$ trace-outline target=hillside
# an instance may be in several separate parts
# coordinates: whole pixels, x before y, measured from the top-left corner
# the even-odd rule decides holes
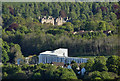
[[[4,62],[13,62],[12,60],[16,58],[32,55],[36,54],[37,55],[41,52],[48,50],[53,50],[59,48],[68,48],[69,50],[69,56],[84,56],[88,55],[93,56],[105,55],[106,56],[113,55],[117,55],[118,53],[118,49],[119,45],[118,40],[118,31],[120,20],[120,4],[116,2],[114,3],[109,2],[103,3],[96,2],[92,3],[83,2],[71,3],[59,3],[61,2],[55,3],[50,3],[45,2],[41,3],[2,3],[2,8],[3,28],[2,33],[3,47],[2,45],[3,58]],[[54,18],[60,17],[64,18],[68,17],[69,18],[69,22],[63,23],[65,24],[59,26],[48,24],[42,24],[39,19],[39,15],[40,17],[47,16],[51,16]]]

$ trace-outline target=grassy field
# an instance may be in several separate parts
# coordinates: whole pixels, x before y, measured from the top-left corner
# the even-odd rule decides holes
[[[95,58],[97,56],[79,56],[77,57],[84,58]],[[107,58],[111,56],[105,56]]]

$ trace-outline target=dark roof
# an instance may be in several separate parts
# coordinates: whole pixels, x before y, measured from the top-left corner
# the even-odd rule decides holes
[[[84,63],[77,63],[78,67],[79,66]],[[73,64],[69,64],[72,68],[72,65],[76,64],[74,63]],[[65,67],[69,66],[67,65],[66,63]]]
[[[64,63],[62,62],[52,62],[53,65],[60,66],[64,66]]]

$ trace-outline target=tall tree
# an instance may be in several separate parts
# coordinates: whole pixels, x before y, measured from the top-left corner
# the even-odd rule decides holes
[[[108,71],[113,72],[118,74],[119,70],[119,65],[118,65],[120,61],[119,62],[119,57],[114,55],[110,56],[106,62],[108,64],[106,64],[108,68]]]
[[[107,71],[108,69],[106,66],[106,58],[103,56],[98,56],[95,58],[95,62],[93,66],[93,71],[97,71],[95,70],[100,71]],[[99,68],[98,69],[98,67],[99,67]]]
[[[8,54],[10,51],[10,47],[7,42],[3,41],[2,44],[2,62],[5,63],[9,61],[9,57]]]

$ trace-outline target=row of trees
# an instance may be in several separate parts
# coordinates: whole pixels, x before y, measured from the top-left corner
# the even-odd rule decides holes
[[[87,62],[88,63],[84,63],[79,66],[74,61],[71,62],[72,66],[72,69],[68,69],[60,67],[61,66],[57,66],[50,64],[43,64],[41,63],[37,65],[29,65],[23,64],[20,66],[14,64],[10,64],[8,63],[2,66],[3,70],[2,69],[3,73],[3,79],[79,79],[83,80],[90,79],[90,80],[99,79],[105,80],[106,79],[119,79],[120,73],[120,69],[119,71],[120,65],[120,57],[118,56],[112,55],[114,56],[111,56],[107,58],[103,56],[98,56],[94,58],[89,59]],[[84,77],[83,75],[79,75],[76,68],[77,68],[80,67],[82,70],[83,66],[86,70]]]
[[[1,43],[2,41],[2,62],[5,63],[9,62],[12,63],[17,63],[17,59],[19,58],[23,59],[24,57],[22,54],[20,46],[18,44],[10,43],[10,44],[5,41],[2,40]]]
[[[116,1],[116,3],[79,3],[80,2],[76,3],[42,3],[8,3],[3,3],[3,7],[2,9],[3,15],[2,15],[4,22],[3,28],[8,26],[13,22],[15,22],[22,25],[25,24],[27,23],[25,22],[30,22],[35,21],[39,22],[38,16],[39,17],[46,16],[50,16],[57,17],[62,16],[63,18],[68,16],[74,25],[74,28],[88,30],[114,30],[119,23],[117,19],[119,19],[118,16],[119,18],[118,12],[119,14],[119,5]]]
[[[109,20],[113,18],[114,20],[114,14],[109,13],[112,12],[116,13],[118,11],[119,5],[117,2],[111,3],[84,3],[86,2],[82,3],[81,2],[73,3],[75,2],[69,3],[64,3],[56,2],[52,3],[42,2],[44,3],[40,2],[42,3],[9,3],[9,6],[8,3],[4,3],[3,8],[3,14],[9,14],[9,13],[15,16],[21,16],[25,18],[29,17],[30,16],[36,18],[38,18],[38,16],[42,16],[46,15],[48,16],[50,15],[54,17],[57,17],[61,15],[62,17],[66,17],[67,16],[72,18],[73,19],[88,19],[94,16],[95,14],[96,16],[97,17],[101,19],[106,19],[104,20],[108,19]],[[111,17],[111,18],[109,17],[110,15]]]
[[[108,59],[103,56],[99,56],[93,59],[89,59],[87,63],[85,64],[86,72],[87,70],[85,77],[84,75],[84,79],[92,79],[90,80],[97,79],[118,79],[119,77],[117,76],[120,76],[120,69],[119,71],[120,65],[120,57],[118,56],[113,55],[113,56],[108,57]]]
[[[116,19],[108,21],[104,20],[91,18],[86,20],[79,20],[81,19],[71,20],[70,18],[71,22],[70,24],[69,22],[65,24],[63,26],[59,26],[62,28],[60,29],[66,29],[66,31],[75,31],[84,30],[88,31],[92,30],[96,31],[105,30],[103,31],[110,30],[115,31],[117,27],[118,24],[119,26],[119,20],[118,20],[116,15],[114,13],[114,17],[112,17]],[[33,29],[33,23],[31,22],[40,22],[40,20],[35,18],[30,17],[26,18],[26,19],[20,16],[14,16],[10,14],[9,15],[7,14],[3,14],[2,17],[4,21],[3,20],[4,24],[3,22],[3,28],[8,28],[10,31],[12,27],[13,28],[15,29],[19,26],[20,27],[25,27],[29,28],[32,26]],[[37,24],[35,25],[39,27],[39,25],[41,29],[43,27],[37,23]],[[10,26],[11,28],[8,27]],[[113,13],[112,11],[111,13]],[[30,25],[31,23],[31,26]]]
[[[46,64],[41,64],[43,63],[36,65],[26,65],[18,66],[13,64],[9,64],[9,62],[7,65],[3,65],[3,79],[77,79],[76,75],[72,69],[68,69],[60,67],[54,66],[56,65]]]
[[[107,36],[103,37],[102,36],[98,37],[97,35],[95,39],[89,39],[88,37],[89,35],[84,38],[83,38],[78,35],[77,35],[70,37],[66,35],[62,36],[57,35],[55,36],[54,36],[50,34],[38,33],[40,34],[34,33],[29,33],[25,35],[20,35],[12,34],[8,37],[4,39],[3,43],[2,47],[3,57],[8,58],[9,55],[10,61],[11,62],[15,63],[12,61],[16,56],[13,55],[19,54],[17,56],[17,58],[22,58],[22,53],[25,57],[26,56],[37,54],[37,55],[41,52],[48,50],[54,50],[60,47],[64,48],[68,48],[69,52],[69,56],[76,56],[87,55],[91,56],[100,55],[107,55],[105,56],[116,54],[117,56],[119,47],[118,39],[118,36],[116,35],[105,37]],[[13,44],[15,43],[19,43],[17,44]],[[5,36],[4,34],[3,37]],[[101,37],[102,37],[103,38],[99,38]],[[12,41],[13,43],[11,43]]]

